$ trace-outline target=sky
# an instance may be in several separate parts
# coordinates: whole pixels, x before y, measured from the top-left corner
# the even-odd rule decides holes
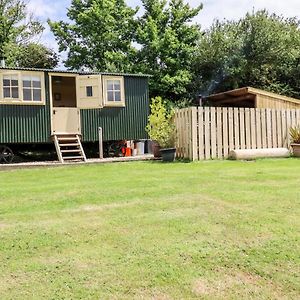
[[[208,28],[212,23],[214,19],[223,19],[236,20],[244,16],[248,12],[252,12],[252,11],[266,8],[269,12],[284,16],[285,17],[300,17],[300,0],[208,0],[204,1],[194,0],[184,0],[191,5],[190,6],[194,7],[202,3],[203,7],[198,16],[193,21],[201,25],[202,29]],[[42,22],[46,28],[41,38],[41,42],[47,46],[56,50],[58,48],[54,38],[46,22],[48,18],[52,20],[66,20],[67,8],[70,6],[71,0],[29,0],[29,10]],[[141,6],[141,0],[126,0],[126,3],[132,7]]]

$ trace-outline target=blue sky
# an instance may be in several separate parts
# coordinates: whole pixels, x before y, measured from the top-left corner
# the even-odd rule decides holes
[[[196,22],[202,26],[202,28],[207,28],[212,23],[214,19],[238,19],[250,11],[266,8],[269,12],[273,12],[288,17],[292,17],[296,16],[300,18],[300,0],[219,0],[208,0],[204,1],[194,0],[185,0],[193,7],[197,6],[199,3],[203,3],[203,9],[195,19],[194,22]],[[55,40],[46,23],[46,19],[59,20],[66,19],[67,8],[70,6],[71,0],[29,0],[29,10],[43,22],[46,28],[46,29],[41,38],[41,41],[48,46],[57,50],[57,46]],[[142,5],[140,0],[126,0],[127,4],[134,7]]]

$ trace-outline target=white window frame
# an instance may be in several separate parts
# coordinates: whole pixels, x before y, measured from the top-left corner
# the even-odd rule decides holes
[[[124,81],[124,77],[122,76],[103,76],[103,92],[104,106],[107,107],[125,107],[125,96]],[[107,92],[108,94],[107,86],[107,82],[111,80],[114,81],[118,80],[120,81],[120,85],[121,101],[108,101],[108,99]]]
[[[18,101],[18,100],[20,97],[20,79],[17,73],[11,73],[7,74],[8,73],[4,74],[3,75],[1,79],[2,89],[2,93],[3,97],[1,97],[6,100],[4,101]],[[17,82],[18,80],[18,85],[16,86],[14,85],[4,86],[3,81],[5,76],[12,77],[16,77]],[[17,98],[13,97],[6,97],[4,98],[4,88],[9,88],[11,96],[12,96],[12,88],[17,88],[18,90],[18,96]]]
[[[0,105],[3,104],[25,105],[45,105],[45,79],[44,72],[37,72],[23,71],[5,70],[1,70],[0,73]],[[27,100],[23,100],[23,76],[39,76],[41,79],[41,101]],[[16,76],[18,79],[18,90],[19,98],[4,98],[3,91],[3,77],[7,75],[12,76]]]

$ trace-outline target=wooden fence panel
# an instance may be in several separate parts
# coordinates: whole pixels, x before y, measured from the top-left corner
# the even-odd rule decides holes
[[[262,110],[261,111],[261,121],[262,137],[262,148],[266,148],[267,146],[267,135],[266,118],[266,110],[264,109]]]
[[[247,108],[245,110],[245,128],[246,144],[246,149],[250,149],[251,147],[251,132],[250,127],[251,129],[250,114],[250,110],[251,109]]]
[[[228,108],[228,131],[229,147],[229,151],[233,150],[234,148],[234,140],[233,123],[233,110],[232,108]]]
[[[272,148],[272,126],[271,113],[271,109],[266,109],[266,132],[267,142],[267,146],[268,148]]]
[[[276,122],[277,122],[276,114],[276,110],[274,109],[271,110],[271,114],[272,126],[271,124],[272,132],[272,148],[277,148],[278,143],[277,138],[277,126]]]
[[[216,147],[217,146],[216,139],[216,110],[213,106],[210,111],[211,119],[210,133],[211,135],[211,158],[217,158]]]
[[[256,117],[255,109],[251,109],[250,112],[250,131],[249,129],[251,136],[251,148],[255,149],[257,148],[256,139],[256,132],[255,128],[256,126],[255,115]]]
[[[284,109],[284,111],[282,111],[281,116],[281,121],[282,137],[282,143],[283,147],[288,147],[288,138],[287,133],[288,135],[287,126],[287,113]]]
[[[227,157],[229,152],[229,146],[228,129],[228,109],[226,108],[222,108],[222,116],[223,138],[223,157]]]
[[[211,158],[211,154],[210,149],[211,149],[210,142],[211,141],[210,134],[210,109],[207,107],[205,107],[204,110],[204,119],[205,133],[204,137],[205,143],[205,159],[209,159]]]
[[[203,160],[204,158],[204,123],[203,114],[204,112],[203,107],[199,107],[198,110],[198,144],[197,142],[198,148],[198,154],[199,160]]]
[[[182,158],[188,158],[191,160],[216,159],[227,158],[230,150],[239,149],[289,147],[290,142],[289,133],[289,128],[300,123],[300,110],[290,109],[280,110],[268,109],[226,108],[194,107],[177,110],[175,114],[175,123],[177,131],[176,141],[177,157]]]
[[[281,124],[282,124],[281,119],[281,112],[277,110],[275,110],[276,116],[276,124],[277,128],[276,126],[277,134],[277,147],[283,147],[282,131]]]
[[[262,137],[261,128],[262,130],[261,121],[261,113],[260,109],[255,109],[255,116],[256,118],[255,129],[254,129],[256,133],[256,145],[258,149],[262,148]]]
[[[234,124],[234,138],[233,136],[234,142],[234,148],[236,149],[240,149],[240,142],[239,119],[239,110],[238,108],[234,108],[233,111],[234,116],[233,120]]]
[[[223,155],[223,147],[222,130],[222,112],[221,108],[217,108],[216,111],[216,115],[217,133],[216,141],[217,147],[217,158],[222,159]]]
[[[240,145],[241,149],[245,149],[246,148],[245,131],[245,110],[244,108],[240,108],[239,124],[240,132]]]
[[[192,151],[192,155],[191,160],[194,161],[199,159],[198,156],[197,135],[198,137],[197,126],[198,122],[197,117],[197,109],[196,107],[192,107],[191,110],[191,129],[192,133],[191,138]]]

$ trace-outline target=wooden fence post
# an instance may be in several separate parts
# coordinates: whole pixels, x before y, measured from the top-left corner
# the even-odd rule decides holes
[[[198,148],[197,131],[198,131],[197,124],[197,109],[196,107],[192,107],[191,110],[191,137],[192,151],[192,155],[191,157],[192,161],[198,160]]]

